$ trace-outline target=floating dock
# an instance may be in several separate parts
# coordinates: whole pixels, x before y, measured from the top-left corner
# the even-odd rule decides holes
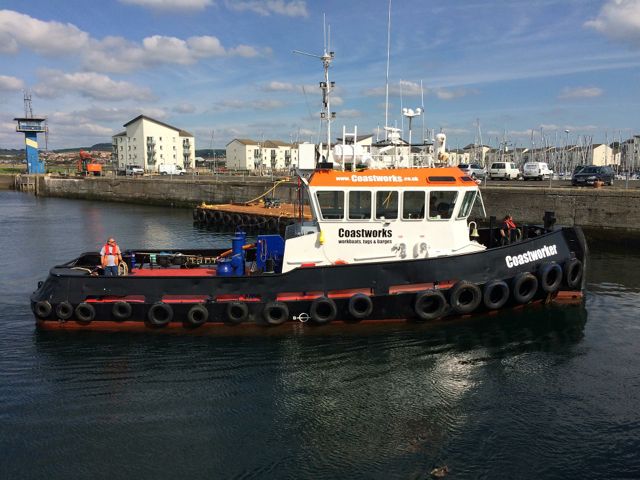
[[[311,220],[312,216],[307,204],[301,213],[299,206],[291,203],[280,203],[272,204],[267,203],[243,204],[225,204],[211,205],[203,203],[193,210],[193,220],[199,224],[216,227],[238,227],[245,230],[257,230],[272,233],[283,233],[287,226],[299,220],[301,215],[304,220]]]

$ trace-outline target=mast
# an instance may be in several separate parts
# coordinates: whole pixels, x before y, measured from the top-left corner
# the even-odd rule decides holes
[[[391,18],[391,0],[389,0],[388,9],[388,20],[387,43],[387,55],[386,72],[385,95],[385,127],[389,127],[388,118],[389,92],[389,76],[390,54],[390,40]],[[388,133],[389,132],[385,131],[385,139],[388,139]]]
[[[331,144],[331,122],[336,116],[335,112],[331,112],[330,95],[335,87],[335,82],[329,82],[329,68],[331,63],[335,56],[335,52],[330,51],[330,26],[327,34],[326,22],[323,23],[324,43],[323,55],[317,55],[297,50],[293,50],[294,53],[321,59],[323,64],[324,72],[324,80],[319,84],[322,91],[322,111],[320,115],[321,120],[326,121],[327,135],[327,151],[325,160],[330,162]]]

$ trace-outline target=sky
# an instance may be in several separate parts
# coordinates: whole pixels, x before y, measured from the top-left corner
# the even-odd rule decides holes
[[[341,136],[342,130],[377,136],[384,125],[389,0],[0,0],[0,148],[22,148],[23,136],[15,132],[14,117],[24,115],[23,91],[32,93],[34,115],[46,116],[49,126],[48,149],[77,147],[107,142],[131,119],[143,114],[195,134],[196,148],[222,148],[234,138],[315,142],[327,136],[320,120],[321,98],[318,82],[324,79],[321,60],[292,52],[298,50],[318,55],[323,54],[325,26],[334,56],[329,79],[336,82],[331,109],[336,112],[332,137]],[[412,142],[422,142],[424,130],[445,131],[451,148],[481,141],[494,147],[504,140],[514,147],[582,141],[609,142],[640,133],[640,0],[392,0],[389,59],[389,125],[402,128],[407,139],[409,123],[401,109],[424,107],[424,114],[412,120]]]

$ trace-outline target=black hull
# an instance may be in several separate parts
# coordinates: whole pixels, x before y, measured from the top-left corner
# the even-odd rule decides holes
[[[206,310],[206,323],[274,325],[287,321],[314,321],[314,298],[327,297],[337,312],[329,312],[329,321],[402,320],[425,321],[424,317],[416,313],[417,296],[424,292],[442,291],[447,305],[435,317],[440,318],[489,310],[485,301],[468,312],[456,307],[459,302],[452,302],[452,286],[462,281],[484,288],[491,282],[504,281],[510,288],[508,301],[498,308],[561,297],[581,298],[588,251],[582,229],[565,227],[510,245],[488,249],[483,252],[454,256],[391,262],[301,268],[282,274],[264,274],[234,277],[200,276],[127,276],[113,277],[93,276],[69,268],[69,264],[51,269],[49,276],[31,297],[32,308],[40,326],[53,326],[62,322],[55,310],[62,303],[67,301],[73,312],[64,322],[85,326],[129,324],[134,322],[152,327],[181,324],[193,327],[188,317],[195,304]],[[514,281],[524,273],[533,273],[540,281],[540,286],[525,302],[514,293]],[[563,281],[550,292],[542,288],[541,269],[555,263],[563,269]],[[356,318],[349,309],[350,297],[359,292],[371,298],[370,308],[362,318]],[[113,301],[127,297],[142,300],[127,302],[131,307],[125,318],[114,318]],[[265,313],[265,305],[286,304],[286,318],[273,318]],[[165,317],[167,312],[160,307],[160,322],[150,321],[150,309],[157,303],[169,304],[169,321]],[[581,264],[580,277],[577,282],[567,281],[567,267],[572,262]],[[76,306],[91,301],[92,314],[90,319],[78,317]],[[229,316],[230,303],[245,305],[240,320]],[[167,301],[167,296],[183,297],[188,300]],[[46,303],[51,306],[51,311],[36,307]]]

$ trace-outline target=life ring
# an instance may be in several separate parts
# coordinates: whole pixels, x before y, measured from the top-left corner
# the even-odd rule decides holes
[[[310,309],[310,319],[316,324],[321,325],[328,324],[336,318],[337,314],[337,307],[335,303],[332,299],[325,297],[318,297],[313,300]]]
[[[53,309],[50,303],[46,300],[42,300],[37,302],[34,306],[34,312],[38,317],[42,318],[46,318],[51,314]]]
[[[171,322],[173,318],[173,311],[172,307],[168,304],[161,302],[157,302],[151,306],[148,312],[147,316],[149,323],[155,326],[159,327],[164,326]]]
[[[61,320],[68,320],[73,315],[74,309],[72,305],[68,301],[64,301],[57,305],[55,310],[57,318]]]
[[[371,298],[367,295],[360,293],[354,295],[349,298],[348,307],[348,311],[351,317],[357,320],[361,320],[370,317],[373,311],[373,303]]]
[[[236,325],[246,321],[249,315],[249,309],[247,305],[243,302],[237,302],[229,302],[226,309],[226,322],[230,324]]]
[[[515,276],[512,283],[512,294],[513,298],[517,303],[524,304],[533,299],[538,289],[538,280],[536,276],[528,272],[522,272]]]
[[[289,311],[288,307],[286,303],[274,301],[271,301],[266,304],[262,313],[265,321],[270,325],[280,325],[284,323],[288,320],[289,316]]]
[[[564,280],[566,285],[570,288],[575,288],[579,286],[581,282],[583,274],[583,265],[581,261],[577,258],[573,258],[565,262],[564,269]]]
[[[89,323],[94,320],[95,316],[95,311],[94,307],[90,304],[85,302],[82,302],[76,306],[75,311],[75,315],[78,321],[85,323]]]
[[[203,304],[197,304],[192,306],[189,310],[187,314],[187,323],[192,326],[195,327],[199,326],[207,322],[209,317],[209,312]]]
[[[545,293],[555,293],[559,288],[563,279],[563,269],[556,263],[546,263],[541,265],[538,271],[538,276],[540,287]]]
[[[482,294],[481,290],[477,285],[463,280],[456,283],[449,292],[449,302],[453,310],[456,314],[463,315],[471,313],[479,306],[482,301]]]
[[[445,314],[447,307],[447,302],[442,292],[438,290],[427,290],[417,294],[414,303],[414,311],[420,321],[425,321],[437,319]]]
[[[118,301],[113,304],[112,309],[112,315],[116,320],[121,321],[126,320],[131,317],[132,313],[132,308],[131,304],[125,301]]]
[[[510,290],[508,285],[506,282],[499,280],[491,281],[485,284],[483,290],[483,302],[485,307],[490,310],[496,310],[501,308],[505,305],[509,298]]]

